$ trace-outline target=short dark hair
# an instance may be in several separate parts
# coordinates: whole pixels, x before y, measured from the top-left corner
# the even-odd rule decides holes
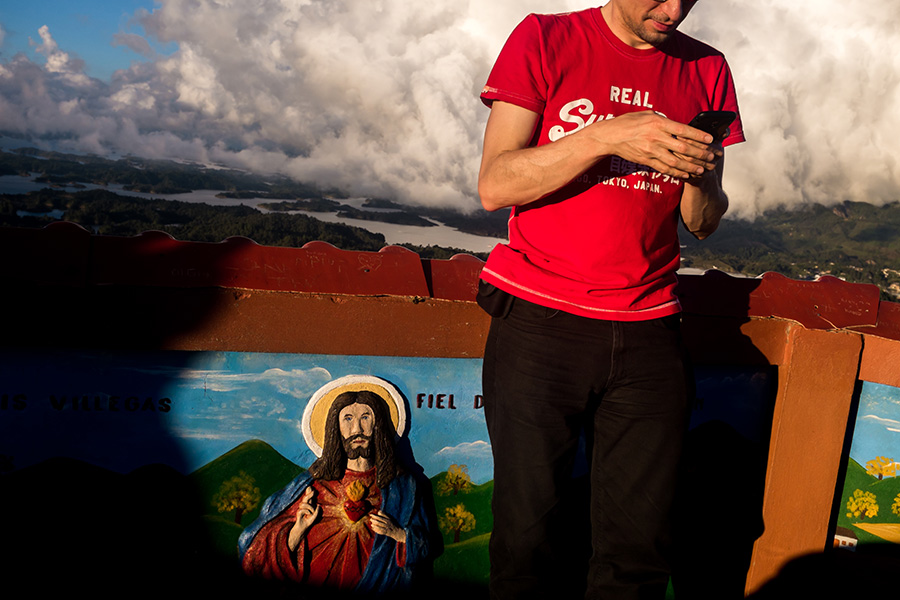
[[[372,409],[374,416],[374,425],[371,442],[374,448],[374,460],[377,471],[376,484],[382,489],[402,470],[395,457],[394,446],[395,430],[385,401],[377,394],[370,391],[363,390],[352,392],[344,392],[336,397],[326,417],[324,441],[322,455],[308,469],[313,478],[332,481],[343,479],[347,464],[347,457],[343,446],[339,423],[340,412],[346,407],[357,403],[365,405]]]

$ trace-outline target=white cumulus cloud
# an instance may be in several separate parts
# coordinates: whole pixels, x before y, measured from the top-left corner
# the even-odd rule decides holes
[[[315,367],[307,370],[299,369],[286,370],[275,368],[256,373],[248,372],[240,373],[212,370],[189,370],[177,374],[185,383],[186,387],[214,392],[232,392],[245,389],[252,385],[264,384],[272,387],[280,393],[307,401],[317,389],[332,379],[328,370],[320,367]]]
[[[466,442],[453,446],[444,447],[435,454],[437,455],[452,460],[490,459],[492,457],[491,452],[491,444],[485,441],[477,441],[473,442]]]

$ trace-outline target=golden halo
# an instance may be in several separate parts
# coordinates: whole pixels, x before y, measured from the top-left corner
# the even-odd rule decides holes
[[[304,411],[301,424],[303,436],[310,450],[318,457],[322,455],[325,433],[326,417],[336,397],[345,392],[368,391],[375,393],[384,400],[387,405],[397,435],[401,436],[405,431],[407,417],[405,404],[399,392],[393,385],[378,377],[363,375],[348,375],[329,382],[314,393]]]

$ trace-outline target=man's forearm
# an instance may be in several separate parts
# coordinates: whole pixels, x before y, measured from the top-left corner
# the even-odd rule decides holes
[[[520,206],[542,198],[563,187],[602,159],[586,142],[573,137],[542,146],[504,151],[483,164],[478,185],[478,191],[484,208],[491,211],[512,206]]]
[[[529,145],[539,121],[539,115],[517,106],[495,101],[485,130],[484,151],[479,175],[478,190],[484,208],[491,211],[507,207],[527,204],[543,197],[561,188],[599,161],[598,153],[602,152],[594,140],[585,130],[552,143],[535,147]]]
[[[685,182],[685,188],[682,195],[681,208],[682,219],[687,230],[698,239],[704,239],[715,231],[728,208],[728,198],[721,186],[721,178],[723,166],[721,160],[715,171],[708,174],[698,181]]]

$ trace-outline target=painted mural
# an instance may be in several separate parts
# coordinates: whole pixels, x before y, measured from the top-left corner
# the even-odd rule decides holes
[[[80,490],[66,496],[65,509],[79,516],[68,525],[83,555],[103,555],[107,573],[119,573],[123,581],[144,573],[160,554],[169,557],[166,568],[215,571],[238,567],[238,539],[263,512],[266,500],[302,480],[322,450],[322,438],[311,434],[309,406],[354,378],[375,383],[391,406],[397,447],[425,494],[428,527],[433,535],[434,577],[482,587],[487,582],[493,468],[482,408],[480,359],[460,359],[207,352],[113,353],[67,352],[4,353],[0,367],[0,480],[8,491],[0,501],[1,513],[13,516],[7,535],[20,541],[11,559],[24,569],[54,528],[35,536],[34,524],[60,508],[59,489]],[[683,540],[690,540],[689,553],[712,548],[707,566],[724,556],[722,539],[710,542],[697,527],[698,510],[709,523],[710,511],[733,523],[735,513],[760,513],[765,458],[775,386],[774,371],[763,368],[697,368],[698,393],[689,441],[688,481],[694,492],[685,496]],[[740,518],[748,531],[732,531],[732,545],[747,557],[759,530],[754,519]],[[145,537],[137,547],[127,526],[139,514]],[[709,494],[726,495],[732,501],[697,507],[696,502]],[[303,503],[303,487],[288,501]],[[73,577],[86,569],[73,560]],[[710,581],[709,568],[696,579]],[[742,581],[740,563],[732,580]],[[128,553],[111,552],[111,548],[129,547]],[[723,574],[729,565],[714,567]]]
[[[203,549],[221,557],[237,558],[238,537],[259,515],[265,500],[305,473],[322,449],[311,436],[304,414],[313,399],[350,376],[382,382],[391,392],[399,451],[427,488],[429,527],[437,534],[435,576],[460,581],[487,581],[487,541],[492,525],[490,510],[492,465],[480,394],[481,360],[208,352],[118,353],[7,354],[0,365],[0,453],[5,482],[26,481],[21,488],[39,488],[62,467],[73,480],[86,482],[100,468],[108,478],[134,480],[166,470],[165,479],[183,479],[205,526]],[[186,498],[169,497],[167,510]],[[117,537],[115,524],[103,535]],[[35,498],[23,503],[35,507]]]
[[[854,548],[858,546],[890,543],[900,545],[900,388],[863,381],[860,389],[858,407],[843,485],[837,504],[835,546]]]

